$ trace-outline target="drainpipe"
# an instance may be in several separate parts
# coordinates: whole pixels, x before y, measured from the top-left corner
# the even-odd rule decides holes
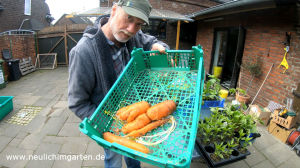
[[[23,20],[18,30],[20,30],[22,27],[25,21],[29,20],[28,17],[27,19],[23,19]]]
[[[10,40],[10,48],[11,58],[13,58],[12,45],[12,38],[11,40],[12,36],[9,36]]]

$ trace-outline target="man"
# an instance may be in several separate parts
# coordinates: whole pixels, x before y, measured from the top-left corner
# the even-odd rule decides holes
[[[117,4],[113,5],[111,12],[110,17],[104,16],[99,18],[94,27],[87,28],[83,36],[76,46],[70,51],[69,80],[69,91],[68,95],[69,107],[79,118],[83,119],[86,117],[90,117],[116,80],[130,59],[130,54],[134,47],[141,48],[145,50],[158,50],[163,53],[168,46],[165,44],[159,41],[154,37],[142,33],[141,28],[142,24],[149,24],[149,15],[151,10],[151,6],[148,0],[120,0]],[[105,167],[122,167],[122,157],[119,155],[109,150],[105,149]],[[125,157],[125,159],[127,166],[136,168],[140,167],[140,162],[136,161],[136,160]]]

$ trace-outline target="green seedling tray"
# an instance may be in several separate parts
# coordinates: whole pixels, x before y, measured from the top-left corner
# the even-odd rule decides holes
[[[157,51],[143,51],[143,49],[134,49],[132,52],[132,57],[122,73],[98,107],[90,118],[85,118],[79,126],[80,131],[87,135],[94,140],[100,145],[118,153],[160,167],[189,167],[192,157],[192,152],[194,148],[201,106],[204,81],[203,51],[201,46],[195,46],[190,50],[167,50],[166,54],[162,54]],[[116,119],[115,114],[118,109],[125,106],[143,100],[149,102],[152,106],[165,100],[173,100],[178,103],[176,111],[172,114],[177,124],[176,129],[169,135],[168,139],[157,145],[153,146],[147,146],[151,152],[150,154],[145,154],[115,143],[111,143],[103,139],[103,133],[108,131],[121,136],[124,135],[118,131],[122,128],[122,123]],[[148,135],[155,134],[170,127],[171,123],[168,123],[163,126],[158,128],[147,134]]]
[[[0,96],[0,120],[1,120],[8,114],[13,110],[13,100],[12,102],[13,96]]]

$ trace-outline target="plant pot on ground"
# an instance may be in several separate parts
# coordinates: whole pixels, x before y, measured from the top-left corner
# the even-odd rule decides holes
[[[244,104],[248,104],[250,100],[251,97],[250,97],[244,89],[238,88],[235,89],[233,88],[230,89],[230,94],[234,94],[235,92],[236,98],[236,99],[239,103]]]
[[[248,104],[250,100],[251,97],[249,95],[245,95],[238,93],[236,95],[236,100],[241,103],[244,104]]]

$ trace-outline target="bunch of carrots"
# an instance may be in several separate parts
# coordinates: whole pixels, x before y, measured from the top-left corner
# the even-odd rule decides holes
[[[126,136],[122,137],[115,135],[109,132],[105,132],[103,135],[104,139],[112,143],[115,142],[135,150],[145,153],[149,153],[149,149],[143,145],[136,142],[126,137],[131,137],[136,138],[144,135],[148,132],[168,122],[169,119],[164,118],[171,114],[175,111],[177,106],[175,102],[171,100],[167,100],[157,104],[151,107],[149,103],[145,101],[138,102],[119,109],[116,114],[116,115],[120,120],[127,121],[127,124],[124,125],[121,130]]]

